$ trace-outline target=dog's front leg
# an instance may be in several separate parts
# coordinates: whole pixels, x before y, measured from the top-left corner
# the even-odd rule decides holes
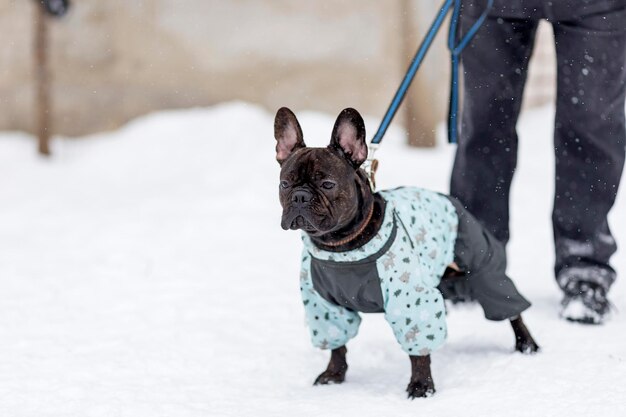
[[[316,378],[314,385],[334,383],[341,383],[344,381],[346,372],[348,368],[346,357],[347,349],[344,345],[331,351],[331,357],[327,369]]]
[[[412,399],[431,396],[435,393],[435,389],[430,366],[430,355],[422,356],[414,356],[410,355],[411,367],[412,372],[410,381],[407,387],[408,397]]]
[[[532,354],[538,352],[540,348],[534,340],[529,331],[526,327],[522,319],[521,315],[520,315],[509,320],[515,335],[516,343],[515,349],[520,352],[524,354]]]

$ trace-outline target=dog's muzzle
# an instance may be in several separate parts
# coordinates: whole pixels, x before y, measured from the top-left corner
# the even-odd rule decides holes
[[[295,230],[300,229],[311,232],[318,230],[313,225],[307,218],[309,216],[307,212],[300,210],[294,209],[290,209],[286,215],[283,215],[281,222],[281,227],[285,230]]]
[[[289,206],[285,209],[281,223],[281,227],[285,230],[293,230],[302,229],[306,231],[313,231],[317,230],[310,221],[310,207],[313,196],[311,192],[305,189],[298,189],[292,193]]]

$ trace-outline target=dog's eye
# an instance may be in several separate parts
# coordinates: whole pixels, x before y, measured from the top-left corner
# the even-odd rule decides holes
[[[336,184],[334,182],[330,181],[325,181],[321,183],[322,188],[329,190],[335,187]]]
[[[287,181],[283,180],[284,181],[280,181],[280,188],[285,189],[289,187],[289,183]]]

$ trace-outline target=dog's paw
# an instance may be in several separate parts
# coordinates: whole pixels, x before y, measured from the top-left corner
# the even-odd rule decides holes
[[[428,397],[433,396],[436,391],[432,380],[426,382],[424,381],[411,381],[408,385],[406,390],[408,394],[408,398],[412,399],[419,398],[424,398]]]
[[[540,348],[534,340],[532,338],[524,340],[518,340],[516,343],[515,350],[525,355],[532,355],[538,353],[540,350]]]
[[[317,377],[313,385],[339,384],[345,381],[345,372],[337,372],[326,370]]]

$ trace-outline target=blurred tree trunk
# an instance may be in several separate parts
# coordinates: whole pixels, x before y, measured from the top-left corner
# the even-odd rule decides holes
[[[449,82],[447,66],[442,66],[447,57],[444,41],[447,33],[447,27],[443,25],[427,53],[405,98],[404,105],[405,124],[408,134],[408,143],[413,146],[424,147],[432,147],[436,145],[436,127],[443,120],[445,104],[448,96],[442,97],[443,92],[440,88]],[[417,50],[439,9],[441,5],[421,0],[400,0],[403,68],[408,68]]]
[[[48,36],[47,17],[41,4],[35,4],[35,11],[34,58],[34,69],[36,90],[35,101],[36,128],[38,139],[38,150],[41,155],[50,155],[50,148],[49,144],[50,132],[50,108],[49,85],[50,81],[47,56],[48,44]]]

